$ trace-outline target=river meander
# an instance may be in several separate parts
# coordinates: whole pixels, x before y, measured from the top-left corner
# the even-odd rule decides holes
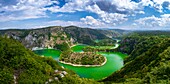
[[[123,67],[123,59],[128,55],[123,54],[119,52],[99,52],[97,53],[101,54],[107,58],[107,61],[105,65],[97,67],[78,67],[65,64],[59,63],[61,67],[62,66],[73,71],[79,75],[80,77],[89,78],[97,80],[100,80],[110,75],[114,72],[118,70],[122,67]],[[39,50],[33,51],[36,53],[40,55],[46,56],[49,57],[47,56],[51,56],[56,60],[58,60],[61,52],[59,50],[49,49],[42,49],[44,50]],[[82,48],[86,46],[87,45],[77,45],[73,47],[72,46],[72,50],[75,52],[83,52],[82,49]]]

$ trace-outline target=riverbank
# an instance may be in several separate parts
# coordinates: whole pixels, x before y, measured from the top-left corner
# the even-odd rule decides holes
[[[63,61],[58,61],[61,63],[69,65],[79,67],[83,67],[81,66],[86,67],[97,67],[105,65],[107,61],[107,59],[108,58],[104,57],[105,61],[100,65],[81,65],[77,64],[67,63]]]
[[[49,49],[55,49],[53,48],[48,47],[50,48],[48,48],[38,47],[34,47],[33,46],[32,51],[38,50]]]
[[[75,44],[71,46],[70,47],[70,48],[80,45],[87,45],[85,44]]]
[[[107,62],[106,60],[104,64],[104,60],[102,63],[101,61],[101,65],[97,64],[97,66],[91,66],[93,65],[87,66],[80,66],[82,65],[75,66],[67,64],[66,64],[59,62],[60,53],[56,52],[58,53],[52,52],[57,50],[49,49],[45,50],[47,49],[40,51],[36,52],[38,53],[36,54],[43,55],[46,57],[52,56],[58,63],[60,66],[64,66],[63,67],[73,71],[81,77],[86,78],[93,79],[97,81],[109,76],[114,72],[118,70],[123,67],[123,60],[124,56],[128,56],[127,55],[117,52],[99,52],[97,53],[103,55],[103,60],[105,56],[107,58]],[[74,52],[81,51],[82,49],[83,48],[79,46],[81,45],[76,45],[78,46],[74,46],[76,50],[72,52]],[[83,53],[82,51],[81,53]]]
[[[117,42],[114,47],[110,48],[113,49],[115,49],[119,47],[119,44]]]

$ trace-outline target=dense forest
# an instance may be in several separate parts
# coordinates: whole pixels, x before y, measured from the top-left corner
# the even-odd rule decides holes
[[[129,82],[138,84],[141,83],[170,83],[170,72],[169,74],[170,66],[170,60],[169,62],[170,56],[170,39],[169,34],[162,32],[156,33],[152,31],[148,31],[146,32],[137,32],[130,34],[132,35],[127,36],[122,40],[121,45],[119,48],[119,51],[130,54],[128,55],[130,56],[126,58],[124,67],[120,70],[112,74],[112,75],[102,81],[109,83],[113,82],[122,83],[129,83]]]
[[[66,51],[62,52],[62,54],[60,55],[60,59],[59,60],[66,63],[69,63],[77,65],[99,65],[99,66],[103,64],[106,60],[107,59],[103,58],[105,57],[99,54],[97,54],[93,52],[89,52],[77,53],[70,51]]]
[[[10,39],[6,37],[0,37],[0,54],[1,52],[0,59],[0,83],[3,84],[12,84],[16,83],[21,84],[42,84],[49,83],[54,84],[52,83],[59,84],[64,84],[68,83],[73,84],[81,84],[79,83],[86,84],[93,84],[97,83],[96,81],[88,79],[83,78],[79,78],[79,76],[74,73],[73,72],[63,68],[62,67],[58,65],[57,61],[49,57],[42,57],[35,54],[31,51],[25,48],[22,44],[17,41],[13,39]]]

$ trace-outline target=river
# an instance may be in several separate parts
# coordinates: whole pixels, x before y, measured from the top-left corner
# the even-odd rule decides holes
[[[100,80],[104,78],[109,76],[110,75],[114,72],[118,70],[122,67],[123,67],[123,59],[128,55],[123,54],[119,52],[99,52],[97,53],[101,54],[107,58],[107,61],[105,65],[98,67],[78,67],[65,64],[59,63],[61,67],[62,66],[73,71],[79,75],[81,77],[88,78],[96,80]],[[44,50],[39,50],[33,51],[36,53],[40,55],[46,56],[49,57],[47,56],[51,56],[56,60],[58,60],[61,53],[59,50],[49,49],[42,49]],[[87,45],[77,45],[71,48],[74,52],[83,52],[82,49]]]

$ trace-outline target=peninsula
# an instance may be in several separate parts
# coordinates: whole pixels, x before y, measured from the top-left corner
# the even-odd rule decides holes
[[[104,65],[107,61],[106,57],[105,57],[100,54],[98,54],[90,52],[85,52],[77,53],[69,51],[65,51],[60,55],[59,62],[66,64],[68,64],[74,66],[80,66],[91,67],[95,67]]]

